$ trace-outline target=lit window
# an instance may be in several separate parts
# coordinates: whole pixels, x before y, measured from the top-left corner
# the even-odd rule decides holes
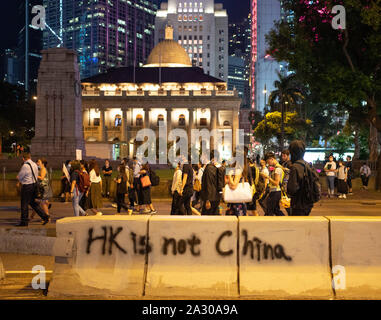
[[[100,118],[94,118],[93,121],[93,125],[96,126],[100,126]]]
[[[143,116],[139,114],[136,116],[136,126],[143,126]]]
[[[207,126],[207,118],[200,118],[200,126]]]
[[[179,126],[185,126],[186,122],[185,121],[185,117],[182,113],[179,117]]]
[[[161,113],[159,116],[158,114],[157,122],[157,126],[160,126],[160,123],[161,121],[164,122],[164,117]]]
[[[114,126],[117,127],[121,126],[122,124],[122,119],[121,115],[116,115],[115,117]]]

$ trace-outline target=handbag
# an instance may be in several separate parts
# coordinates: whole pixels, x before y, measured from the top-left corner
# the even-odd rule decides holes
[[[280,201],[280,205],[284,207],[286,209],[291,207],[291,200],[283,190],[282,191],[282,196]]]
[[[251,185],[247,182],[243,182],[238,184],[237,189],[233,190],[228,186],[230,185],[226,185],[223,191],[223,194],[224,202],[229,203],[248,203],[252,202],[252,189]]]
[[[146,175],[140,178],[140,179],[142,187],[144,188],[148,187],[152,185],[150,179],[148,175]]]
[[[35,199],[42,199],[43,197],[44,192],[44,188],[35,176],[34,173],[34,172],[30,163],[27,163],[31,169],[32,174],[35,182],[35,187],[33,191],[34,195],[33,195]]]

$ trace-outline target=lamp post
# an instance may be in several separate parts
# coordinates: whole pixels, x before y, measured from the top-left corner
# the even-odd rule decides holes
[[[266,116],[267,110],[267,92],[266,85],[265,83],[263,92],[264,94],[264,112],[265,124],[267,124]]]

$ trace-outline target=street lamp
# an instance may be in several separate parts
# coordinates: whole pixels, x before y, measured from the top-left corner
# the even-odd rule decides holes
[[[267,110],[267,92],[266,85],[265,83],[263,92],[264,96],[264,110],[265,124],[267,124],[266,116]]]

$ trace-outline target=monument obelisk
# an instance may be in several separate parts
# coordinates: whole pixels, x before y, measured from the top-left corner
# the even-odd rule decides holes
[[[72,50],[64,48],[53,48],[42,51],[42,60],[39,69],[38,78],[35,125],[35,136],[32,140],[31,150],[33,158],[43,156],[53,160],[66,159],[76,159],[76,150],[82,150],[82,156],[85,156],[85,147],[82,124],[82,117],[81,84],[76,52]]]

